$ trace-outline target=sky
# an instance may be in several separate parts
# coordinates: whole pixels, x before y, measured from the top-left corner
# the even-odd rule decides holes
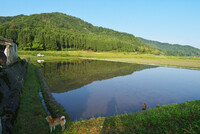
[[[130,33],[137,37],[142,37],[147,39],[175,44],[190,45],[196,47],[200,49],[200,0],[0,0],[1,5],[0,12],[0,16],[15,16],[21,14],[27,15],[34,14],[44,13],[59,12],[67,14],[73,16],[77,17],[96,26],[100,26],[122,32]]]

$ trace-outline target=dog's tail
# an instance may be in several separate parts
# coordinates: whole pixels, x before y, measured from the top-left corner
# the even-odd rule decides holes
[[[65,116],[62,116],[60,119],[64,121],[64,123],[66,123]]]

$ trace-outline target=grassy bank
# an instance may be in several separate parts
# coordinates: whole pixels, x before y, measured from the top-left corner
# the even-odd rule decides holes
[[[42,75],[39,71],[39,70],[38,68],[36,74],[37,76],[39,81],[40,87],[40,89],[41,91],[46,105],[53,118],[62,117],[60,116],[65,116],[65,117],[67,121],[71,121],[71,120],[68,114],[67,114],[65,109],[58,103],[56,101],[51,94],[51,92],[48,87],[48,86],[45,81]]]
[[[64,132],[65,134],[78,133],[127,133],[137,133],[148,134],[146,133],[157,134],[165,134],[163,133],[172,134],[178,133],[183,134],[183,133],[194,134],[199,134],[200,132],[200,113],[199,115],[200,107],[200,101],[189,101],[182,104],[178,104],[164,105],[161,107],[153,109],[148,109],[148,110],[135,113],[131,114],[119,115],[105,118],[101,118],[91,119],[87,121],[72,122]]]
[[[37,70],[35,66],[31,64],[28,64],[26,76],[26,81],[25,79],[23,90],[22,88],[22,93],[20,96],[20,105],[17,116],[15,125],[14,126],[14,133],[19,134],[44,134],[49,133],[49,126],[45,118],[47,115],[41,102],[41,98],[39,96],[39,87],[40,87],[47,106],[51,114],[55,117],[60,117],[57,115],[63,115],[68,116],[64,109],[57,106],[53,104],[49,98],[48,99],[47,94],[45,91],[44,86],[38,74]],[[55,132],[60,132],[62,127],[58,127]]]
[[[28,57],[34,60],[38,59],[51,60],[63,60],[67,58],[92,58],[100,60],[116,61],[123,62],[134,63],[147,64],[151,64],[165,66],[179,67],[196,69],[200,69],[200,58],[198,57],[184,57],[172,56],[154,55],[146,54],[142,54],[123,52],[100,52],[80,51],[75,51],[71,52],[61,51],[39,51],[41,52],[35,51],[19,51],[19,56],[22,58],[28,58]],[[45,55],[45,57],[36,57],[37,53],[41,53]]]
[[[34,134],[39,133],[44,134],[49,132],[49,128],[45,118],[47,116],[45,111],[42,105],[41,100],[39,96],[39,83],[35,67],[34,66],[29,64],[27,68],[26,79],[24,83],[24,87],[23,87],[21,96],[20,97],[20,105],[17,116],[16,121],[14,128],[14,133],[19,134]]]

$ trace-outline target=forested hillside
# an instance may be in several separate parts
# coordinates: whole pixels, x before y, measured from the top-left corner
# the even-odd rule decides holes
[[[159,51],[147,45],[142,42],[137,38],[130,34],[125,33],[121,33],[113,30],[100,27],[97,27],[78,18],[70,16],[65,14],[59,13],[44,13],[40,14],[36,14],[28,16],[22,15],[11,17],[0,17],[0,36],[13,39],[19,46],[19,49],[26,50],[65,50],[69,49],[74,50],[82,50],[105,51],[124,51],[133,52],[150,53],[159,54]]]
[[[153,47],[154,48],[158,49],[166,55],[173,56],[200,56],[200,49],[195,48],[188,45],[184,45],[183,47],[183,45],[175,44],[163,43],[156,41],[148,40],[143,38],[139,38],[142,42]]]

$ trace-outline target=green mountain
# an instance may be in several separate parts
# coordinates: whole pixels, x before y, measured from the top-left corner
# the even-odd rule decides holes
[[[139,38],[142,42],[154,48],[159,50],[165,54],[165,55],[174,56],[200,56],[200,49],[192,47],[192,46],[187,45],[171,44],[167,43],[163,43],[156,41],[148,40],[143,38]]]
[[[74,17],[64,14],[55,12],[57,13],[48,13],[36,14],[28,16],[24,15],[20,15],[12,17],[0,17],[0,36],[13,39],[19,45],[19,49],[26,50],[67,50],[71,49],[76,50],[83,50],[104,51],[122,51],[148,53],[152,53],[159,54],[159,51],[145,44],[138,39],[134,36],[130,34],[118,32],[107,28],[97,27],[78,18]]]

